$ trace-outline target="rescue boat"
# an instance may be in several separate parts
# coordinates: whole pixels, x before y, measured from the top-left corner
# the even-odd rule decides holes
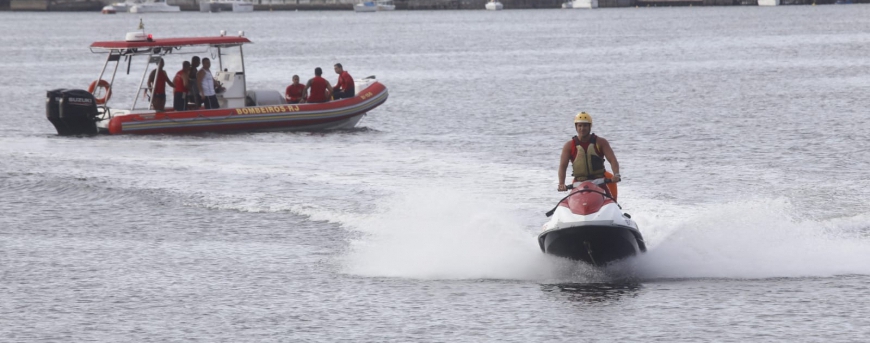
[[[228,36],[223,30],[218,37],[156,38],[144,31],[128,33],[124,41],[99,41],[91,44],[90,52],[105,54],[106,60],[98,77],[87,90],[63,88],[47,91],[46,116],[55,127],[59,135],[122,134],[177,134],[211,132],[266,131],[312,131],[353,128],[366,113],[386,102],[388,90],[372,76],[355,81],[355,97],[320,103],[287,104],[282,92],[275,90],[249,90],[247,86],[242,46],[252,42],[241,32],[236,36]],[[222,91],[217,95],[219,108],[176,111],[172,109],[172,94],[167,94],[166,111],[155,111],[146,99],[150,96],[147,84],[148,74],[165,55],[187,54],[212,58],[213,78],[222,84]],[[133,60],[141,60],[146,64],[130,108],[115,108],[109,105],[119,68],[129,73]]]

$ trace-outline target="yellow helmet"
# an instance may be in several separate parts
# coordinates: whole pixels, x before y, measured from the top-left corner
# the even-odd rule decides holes
[[[588,113],[584,112],[580,112],[575,116],[574,121],[575,124],[580,123],[587,123],[592,124],[592,118]]]

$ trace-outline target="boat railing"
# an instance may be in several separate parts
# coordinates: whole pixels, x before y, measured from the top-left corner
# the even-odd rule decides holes
[[[210,56],[215,61],[214,68],[217,75],[223,73],[221,67],[222,62],[229,62],[224,59],[225,55],[220,53],[214,54],[212,48],[216,48],[219,52],[223,48],[240,48],[241,44],[223,44],[219,45],[160,46],[133,48],[90,48],[92,53],[107,53],[107,58],[96,80],[107,80],[110,89],[114,89],[117,74],[120,64],[126,61],[126,75],[131,72],[133,56],[147,56],[145,67],[142,73],[139,84],[130,109],[132,111],[139,110],[140,99],[146,99],[150,107],[151,91],[147,84],[148,73],[153,70],[152,65],[157,65],[161,58],[185,48],[183,54],[190,55]],[[242,66],[238,71],[234,72],[232,79],[244,90],[244,71]],[[106,113],[111,114],[107,108]],[[102,104],[107,107],[107,104]]]

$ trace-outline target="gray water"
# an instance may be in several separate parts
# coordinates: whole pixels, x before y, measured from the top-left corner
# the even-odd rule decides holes
[[[864,341],[870,334],[870,146],[868,141],[870,76],[870,5],[823,6],[674,8],[404,12],[360,14],[349,12],[276,12],[201,14],[0,13],[0,67],[4,70],[0,87],[0,300],[0,342],[312,342],[335,341],[367,342]],[[245,47],[249,88],[283,90],[294,73],[309,79],[314,68],[341,62],[354,77],[376,76],[390,91],[388,102],[365,116],[356,129],[324,133],[207,134],[180,136],[58,137],[43,113],[46,89],[85,88],[99,73],[104,56],[88,52],[90,42],[122,39],[125,32],[136,30],[140,16],[155,39],[242,31],[255,43]],[[650,248],[646,254],[600,271],[540,253],[535,237],[558,198],[556,170],[561,145],[573,135],[571,119],[580,110],[593,114],[594,132],[610,140],[621,164],[620,203],[638,222]],[[172,56],[166,60],[172,71],[189,55]],[[116,92],[112,102],[129,105],[133,97]],[[140,76],[134,72],[117,82],[135,84]]]

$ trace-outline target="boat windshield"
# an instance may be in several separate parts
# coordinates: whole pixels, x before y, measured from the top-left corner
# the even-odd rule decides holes
[[[243,60],[241,46],[228,46],[223,47],[218,47],[212,51],[213,58],[218,61],[218,65],[221,71],[229,72],[242,73],[244,72]]]

